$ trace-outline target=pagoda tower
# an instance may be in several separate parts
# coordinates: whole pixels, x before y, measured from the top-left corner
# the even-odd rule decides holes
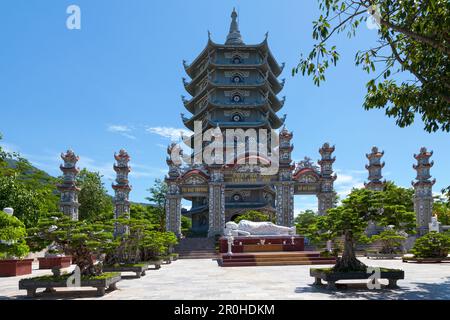
[[[76,166],[79,158],[72,150],[68,150],[66,153],[62,153],[61,157],[64,163],[59,167],[63,174],[62,183],[57,185],[57,188],[61,194],[59,206],[60,206],[60,211],[71,218],[72,220],[77,221],[78,219],[78,209],[80,205],[78,202],[78,194],[80,190],[76,185],[76,177],[80,170]]]
[[[382,169],[385,165],[385,163],[380,161],[384,154],[384,150],[380,152],[376,146],[373,146],[370,154],[366,154],[366,157],[369,161],[369,165],[365,166],[369,173],[368,178],[369,182],[364,184],[366,189],[376,191],[381,191],[384,189],[385,181],[381,181],[382,177]]]
[[[422,147],[419,154],[414,154],[414,158],[417,160],[417,164],[413,164],[413,168],[417,171],[416,181],[411,182],[415,190],[414,199],[414,210],[416,214],[416,221],[418,228],[418,236],[422,236],[428,232],[429,224],[431,222],[433,202],[432,187],[435,183],[435,179],[431,180],[430,170],[434,163],[435,162],[429,160],[433,153],[433,151],[427,151],[428,148]]]
[[[284,63],[280,65],[273,56],[268,44],[268,33],[260,44],[246,44],[239,29],[237,13],[233,8],[229,32],[223,44],[213,42],[209,32],[207,44],[200,54],[189,64],[183,61],[186,73],[191,80],[183,79],[184,88],[192,98],[181,97],[188,115],[180,114],[186,128],[195,132],[189,137],[184,137],[183,141],[192,149],[184,153],[177,144],[169,145],[167,163],[169,170],[165,180],[168,187],[165,206],[166,212],[166,229],[180,235],[181,231],[181,214],[192,218],[192,233],[211,237],[222,233],[225,223],[251,210],[263,212],[276,220],[277,224],[291,227],[294,223],[294,194],[317,195],[321,213],[334,206],[333,182],[336,178],[332,170],[334,147],[325,144],[321,150],[321,170],[311,162],[304,162],[296,168],[292,159],[292,142],[293,134],[284,127],[286,116],[278,115],[286,100],[278,97],[284,86],[285,80],[278,80],[284,68]],[[201,156],[214,149],[214,161],[207,161]],[[182,198],[192,202],[191,209],[181,209]],[[192,160],[184,166],[178,161],[179,157]]]
[[[113,184],[112,187],[115,192],[114,202],[115,208],[114,217],[115,219],[122,218],[130,218],[130,211],[129,194],[131,190],[131,186],[129,185],[128,174],[132,171],[129,165],[130,157],[127,152],[122,148],[117,155],[115,152],[114,156],[116,163],[113,168],[116,173],[116,184]],[[116,223],[115,230],[115,235],[122,235],[128,231],[122,226]]]
[[[192,63],[188,64],[183,60],[186,73],[191,80],[183,79],[185,90],[193,97],[189,99],[182,97],[184,107],[191,114],[188,118],[182,113],[182,120],[187,129],[194,130],[194,123],[200,124],[202,132],[212,128],[220,131],[226,142],[226,129],[264,129],[268,130],[281,128],[286,118],[277,116],[286,101],[277,96],[283,88],[285,80],[279,81],[278,79],[285,65],[279,65],[270,51],[266,37],[261,43],[254,45],[245,44],[239,29],[236,10],[232,10],[229,32],[223,45],[212,41],[209,33],[206,47]],[[200,232],[207,232],[209,236],[222,232],[225,222],[250,209],[262,210],[275,215],[275,187],[260,183],[246,183],[245,179],[239,182],[238,174],[244,176],[246,169],[249,175],[258,169],[253,166],[238,166],[235,158],[233,163],[228,163],[228,172],[220,165],[192,166],[189,173],[185,172],[177,176],[177,169],[169,162],[172,172],[166,180],[169,186],[168,199],[166,206],[169,224],[168,229],[178,234],[180,220],[170,211],[179,210],[181,198],[179,180],[188,174],[193,174],[192,170],[197,170],[197,174],[203,175],[208,184],[208,194],[184,198],[192,201],[192,208],[183,214],[192,217],[194,229]],[[227,174],[232,175],[233,169],[236,174],[232,184],[226,179]]]
[[[321,192],[317,195],[318,199],[318,215],[325,215],[327,210],[334,207],[334,203],[336,195],[333,185],[337,177],[333,172],[333,168],[332,166],[336,159],[336,158],[331,156],[335,150],[335,146],[332,146],[328,143],[324,143],[322,147],[318,150],[322,158],[318,162],[320,167],[321,185]]]

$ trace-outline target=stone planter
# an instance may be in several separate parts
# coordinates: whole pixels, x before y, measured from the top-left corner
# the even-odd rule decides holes
[[[374,253],[367,253],[366,256],[369,259],[396,259],[401,258],[404,256],[401,254],[392,254]]]
[[[147,269],[148,271],[148,264],[146,263],[138,263],[140,264],[130,265],[104,265],[103,267],[103,271],[106,272],[131,272],[135,273],[137,278],[140,278],[141,276],[145,276],[146,272]]]
[[[38,278],[23,279],[19,281],[19,290],[27,290],[27,297],[36,297],[36,290],[40,288],[45,288],[47,293],[55,292],[54,288],[67,288],[67,279],[57,279],[55,280],[50,277],[36,277]],[[113,275],[102,279],[81,280],[81,287],[93,287],[97,289],[97,296],[101,296],[105,295],[106,289],[111,290],[116,290],[116,283],[121,280],[121,275]]]
[[[365,280],[370,278],[371,274],[364,272],[334,272],[327,269],[310,269],[310,276],[315,278],[314,285],[322,285],[322,280],[327,282],[327,289],[336,289],[336,282],[340,280]],[[388,279],[389,283],[388,288],[392,289],[397,288],[397,280],[404,279],[404,270],[382,269],[380,273],[380,279]]]
[[[48,257],[38,258],[39,264],[39,269],[52,269],[56,267],[57,268],[66,268],[70,267],[72,261],[72,257],[70,256],[63,256],[61,257]]]
[[[0,277],[8,277],[24,275],[31,274],[32,272],[32,265],[33,259],[11,259],[9,260],[0,260]]]
[[[444,261],[450,261],[450,258],[446,257],[438,258],[427,258],[409,257],[403,257],[402,260],[403,262],[407,262],[426,263],[440,263]]]
[[[161,259],[154,259],[156,260],[151,260],[144,262],[147,264],[150,266],[150,265],[154,265],[155,266],[154,269],[156,270],[160,269],[162,264],[163,264],[163,260]]]

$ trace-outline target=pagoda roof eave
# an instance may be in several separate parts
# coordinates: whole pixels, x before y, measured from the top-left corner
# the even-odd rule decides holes
[[[210,125],[214,127],[227,128],[256,128],[270,126],[270,123],[267,121],[247,122],[215,122],[209,119],[207,121]]]

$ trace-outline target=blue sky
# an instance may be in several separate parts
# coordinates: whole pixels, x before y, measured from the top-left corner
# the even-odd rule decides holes
[[[317,161],[319,147],[326,141],[336,145],[336,190],[343,196],[354,186],[361,186],[367,175],[364,166],[367,162],[365,156],[375,144],[385,151],[384,177],[408,188],[415,175],[413,154],[418,152],[422,145],[434,150],[432,175],[437,179],[434,192],[449,184],[450,135],[446,133],[425,133],[420,118],[412,127],[400,128],[381,111],[364,111],[362,105],[368,75],[354,65],[354,56],[357,50],[367,48],[376,42],[376,32],[363,26],[358,36],[349,40],[344,34],[334,42],[342,54],[337,68],[331,69],[326,82],[318,88],[313,85],[311,79],[291,76],[290,71],[296,64],[301,52],[306,53],[312,45],[311,33],[312,21],[318,14],[317,2],[292,0],[264,1],[260,0],[224,1],[70,0],[27,1],[23,0],[3,0],[0,5],[0,124],[0,130],[4,137],[2,145],[10,150],[18,151],[38,167],[54,175],[59,174],[59,152],[72,148],[81,158],[79,165],[102,173],[108,190],[115,175],[112,169],[114,152],[124,147],[132,157],[132,201],[143,201],[154,179],[163,177],[166,172],[165,147],[182,126],[179,114],[184,111],[180,95],[185,94],[181,79],[185,75],[181,60],[191,61],[204,49],[209,29],[215,42],[224,42],[229,27],[231,10],[235,6],[239,12],[241,33],[246,44],[260,43],[268,30],[271,50],[280,63],[287,62],[284,74],[286,85],[281,95],[288,96],[282,113],[288,113],[287,127],[294,132],[294,160],[309,156]],[[66,7],[76,3],[81,9],[81,30],[67,30],[66,25]],[[312,197],[296,197],[296,214],[300,208],[316,208],[316,199]]]

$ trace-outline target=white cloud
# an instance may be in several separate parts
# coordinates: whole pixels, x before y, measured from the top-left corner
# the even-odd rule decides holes
[[[130,177],[137,179],[142,178],[161,178],[167,173],[167,169],[163,168],[159,168],[147,166],[146,165],[136,164],[131,163],[131,165],[132,169],[130,173]]]
[[[335,190],[341,199],[346,197],[350,193],[353,188],[360,188],[364,187],[364,182],[367,171],[359,170],[344,170],[336,169],[337,178],[335,184]]]
[[[131,131],[132,133],[133,129],[125,125],[109,125],[107,129],[110,132],[117,133],[129,139],[135,140],[136,138],[135,136],[130,133]]]
[[[182,128],[164,127],[147,127],[146,132],[168,138],[173,141],[180,141],[182,136],[182,135],[187,136],[189,136],[193,133],[190,131]]]

